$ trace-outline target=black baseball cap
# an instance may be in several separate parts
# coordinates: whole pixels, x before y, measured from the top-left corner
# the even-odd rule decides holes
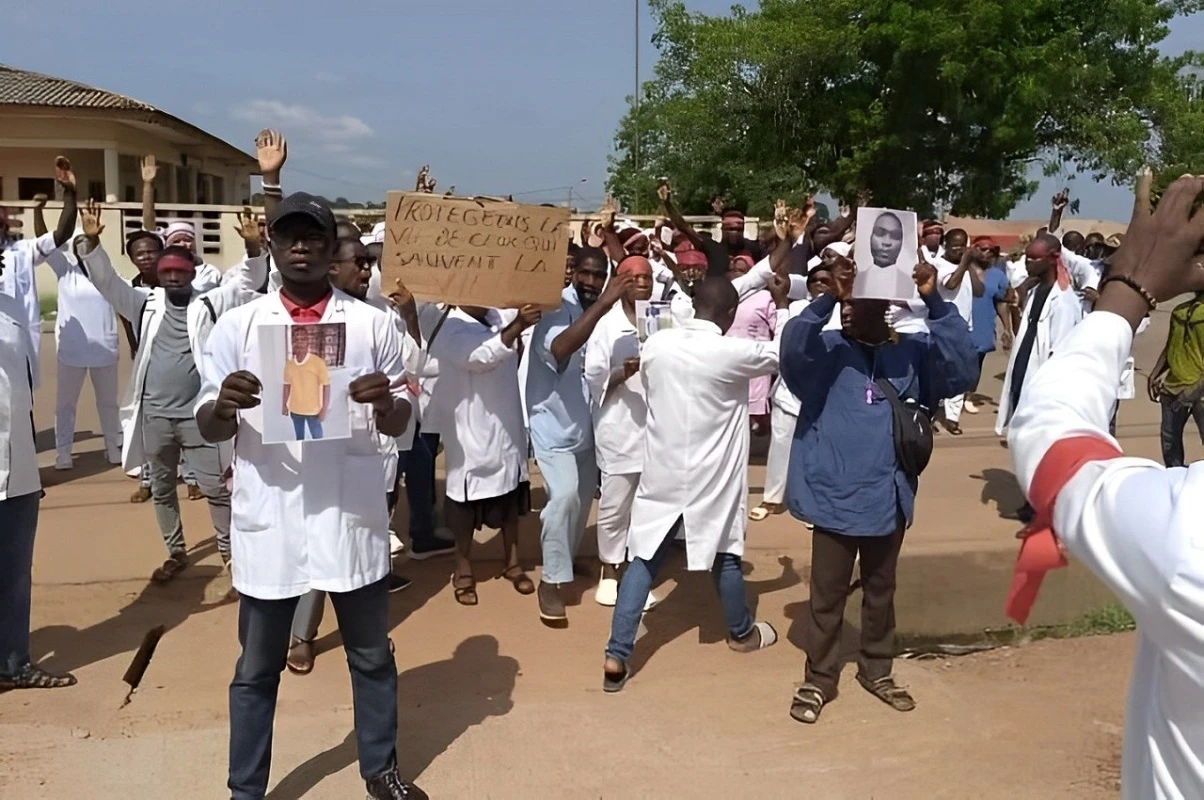
[[[277,207],[274,214],[269,222],[269,230],[275,227],[284,218],[295,215],[307,217],[315,222],[333,238],[336,233],[336,219],[331,209],[323,199],[305,192],[295,192],[284,198]]]

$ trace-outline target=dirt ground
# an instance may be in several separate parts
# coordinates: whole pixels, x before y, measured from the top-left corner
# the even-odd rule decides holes
[[[580,578],[565,631],[541,626],[534,601],[498,581],[500,546],[487,535],[479,549],[480,607],[464,609],[452,600],[447,561],[400,564],[415,585],[392,599],[392,633],[400,676],[399,754],[403,772],[439,798],[767,797],[896,798],[1115,797],[1124,695],[1134,636],[1052,641],[947,661],[897,661],[897,675],[917,697],[918,710],[901,716],[859,689],[848,666],[842,694],[813,728],[788,717],[790,695],[802,675],[801,639],[810,548],[804,529],[783,516],[750,528],[747,558],[750,596],[784,641],[759,655],[737,655],[725,648],[719,609],[706,576],[686,575],[680,554],[669,561],[634,662],[638,672],[620,696],[602,695],[601,664],[610,613],[592,601],[593,580]],[[224,588],[203,502],[184,502],[186,534],[198,562],[170,587],[149,586],[146,577],[164,556],[150,506],[127,502],[135,483],[103,463],[90,387],[80,401],[77,469],[65,474],[43,469],[46,488],[35,557],[32,651],[48,668],[75,671],[79,686],[50,692],[0,694],[0,798],[226,797],[227,687],[237,654],[236,606],[220,603]],[[1000,609],[1015,548],[1015,523],[999,518],[1021,502],[1006,456],[992,433],[993,413],[964,418],[960,440],[942,434],[901,563],[898,612],[901,633],[972,632],[1003,623]],[[355,760],[350,689],[332,612],[326,615],[315,673],[281,678],[270,797],[280,800],[363,796]],[[1064,618],[1107,596],[1085,574],[1071,569],[1053,579],[1038,611],[1039,622]],[[1157,408],[1142,398],[1122,405],[1121,437],[1130,452],[1156,455]],[[44,336],[43,382],[36,408],[42,466],[53,464],[53,337]],[[124,709],[122,676],[144,633],[158,624],[168,628],[139,691]],[[1138,344],[1139,364],[1150,364],[1165,338],[1165,314]],[[538,518],[524,520],[523,551],[528,565],[538,565]],[[1004,362],[999,354],[990,358],[983,390],[997,395]],[[850,656],[857,644],[855,595],[846,636]],[[755,458],[750,480],[756,496],[764,469]]]

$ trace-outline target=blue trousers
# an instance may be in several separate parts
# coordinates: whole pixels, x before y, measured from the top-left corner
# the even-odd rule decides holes
[[[420,428],[416,430],[411,451],[400,453],[398,472],[405,475],[405,486],[410,513],[409,534],[413,546],[419,551],[441,545],[434,537],[435,524],[436,488],[435,461],[440,439],[439,434],[421,432]]]
[[[323,434],[322,424],[317,416],[306,416],[295,414],[290,414],[294,427],[296,440],[301,441],[305,439],[305,433],[307,426],[309,431],[310,439],[317,440],[322,438]]]
[[[632,654],[640,620],[654,580],[681,525],[680,519],[669,531],[650,560],[636,558],[631,561],[621,579],[613,615],[611,636],[605,654],[626,664]],[[713,567],[712,573],[730,637],[742,640],[752,632],[755,623],[747,604],[740,557],[732,554],[718,553]]]
[[[299,598],[263,600],[241,595],[239,613],[239,640],[242,650],[229,691],[230,737],[228,786],[234,800],[263,800],[268,786],[274,718],[280,675],[285,667],[294,612]],[[392,769],[396,764],[397,712],[397,673],[388,638],[388,578],[350,592],[329,594],[336,613],[350,671],[353,696],[354,722],[361,776],[366,780]]]
[[[31,570],[41,494],[40,491],[0,501],[0,677],[12,677],[30,662],[29,637],[31,602]]]
[[[543,561],[542,580],[547,583],[566,584],[573,582],[573,560],[584,532],[591,504],[598,485],[598,473],[594,448],[578,453],[564,453],[543,451],[537,448],[535,456],[545,483],[547,502],[540,515],[542,525],[541,542]]]

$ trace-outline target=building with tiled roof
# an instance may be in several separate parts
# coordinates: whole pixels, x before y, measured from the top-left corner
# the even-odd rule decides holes
[[[46,75],[0,64],[0,201],[30,200],[38,192],[54,196],[53,167],[55,156],[64,155],[72,160],[81,194],[107,203],[141,201],[140,157],[154,153],[160,166],[155,191],[159,203],[231,205],[243,203],[250,198],[250,178],[258,166],[251,155],[194,125],[139,100],[68,79]]]

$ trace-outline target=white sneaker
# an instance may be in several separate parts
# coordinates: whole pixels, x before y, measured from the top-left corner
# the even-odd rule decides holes
[[[70,455],[66,457],[57,457],[54,467],[55,471],[70,471],[73,467],[73,459]]]
[[[610,578],[601,579],[597,588],[595,596],[596,602],[600,605],[608,607],[614,607],[617,601],[618,580]]]
[[[978,406],[972,401],[967,399],[964,403],[964,412],[971,414],[977,414],[980,410]]]
[[[390,549],[391,555],[395,556],[404,551],[405,547],[404,544],[397,535],[396,532],[390,529],[389,533]]]
[[[108,464],[118,466],[122,464],[122,456],[121,451],[117,451],[113,452],[106,452],[106,460]]]

